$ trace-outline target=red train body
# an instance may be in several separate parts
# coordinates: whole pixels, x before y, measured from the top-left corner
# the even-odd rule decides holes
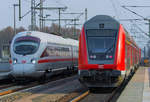
[[[120,23],[113,18],[109,16],[103,15],[98,15],[89,20],[84,24],[79,40],[79,59],[78,63],[79,67],[79,71],[78,73],[80,82],[87,86],[88,87],[116,87],[121,84],[124,79],[136,68],[137,68],[140,62],[141,56],[141,51],[138,47],[134,41]]]

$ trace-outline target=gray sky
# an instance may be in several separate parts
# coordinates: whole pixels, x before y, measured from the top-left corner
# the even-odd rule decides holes
[[[54,6],[52,7],[59,6],[67,6],[68,8],[69,9],[65,12],[83,12],[86,7],[88,10],[88,19],[96,15],[100,15],[103,14],[107,15],[114,16],[117,18],[115,19],[130,18],[141,18],[127,11],[120,6],[125,5],[140,5],[149,6],[150,4],[150,0],[46,0],[44,3],[45,6]],[[12,26],[13,28],[13,5],[14,3],[18,3],[18,0],[1,0],[0,9],[1,17],[0,15],[0,20],[1,24],[0,25],[0,29],[2,29],[8,26]],[[150,19],[150,8],[130,8],[145,17],[149,17]],[[28,15],[20,22],[19,22],[17,17],[17,27],[22,26],[26,28],[30,25],[30,15]],[[22,0],[22,14],[25,14],[30,8],[30,1],[32,0]],[[148,32],[148,26],[143,24],[147,22],[146,21],[142,21],[142,22],[135,23],[139,26],[146,32]],[[51,15],[51,18],[58,18],[58,12],[56,11],[51,11],[46,12],[45,10],[45,15],[46,13]],[[126,28],[130,33],[131,27],[134,25],[130,22],[121,22]],[[82,17],[80,23],[84,23],[84,17]],[[17,7],[17,12],[16,16],[18,17],[18,9]],[[50,25],[50,21],[45,24]],[[64,15],[62,17],[66,18],[68,17]],[[39,0],[36,0],[37,3],[39,3]],[[146,39],[146,38],[143,34],[143,38]],[[135,33],[131,32],[133,36],[135,35],[133,34]],[[70,18],[74,17],[69,16],[67,16]],[[37,23],[38,25],[38,20]],[[79,28],[81,28],[80,26]]]

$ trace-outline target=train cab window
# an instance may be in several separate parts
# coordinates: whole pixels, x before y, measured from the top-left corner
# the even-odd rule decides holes
[[[88,50],[89,54],[89,59],[94,60],[112,60],[114,57],[114,51],[115,47],[116,37],[115,37],[117,33],[116,31],[112,30],[112,33],[111,30],[97,30],[93,31],[95,30],[88,32],[87,35]]]
[[[40,39],[35,37],[26,36],[24,37],[20,37],[15,40],[14,44],[13,49],[16,54],[25,55],[29,54],[33,54],[38,50],[40,42]]]

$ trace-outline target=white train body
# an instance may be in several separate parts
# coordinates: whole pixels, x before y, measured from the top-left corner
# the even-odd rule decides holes
[[[78,41],[76,40],[70,39],[66,39],[62,37],[50,34],[42,33],[43,32],[30,31],[26,31],[18,34],[13,38],[11,45],[11,70],[11,75],[17,79],[18,78],[38,78],[44,75],[45,75],[46,72],[53,72],[65,69],[72,67],[77,66],[78,56]]]

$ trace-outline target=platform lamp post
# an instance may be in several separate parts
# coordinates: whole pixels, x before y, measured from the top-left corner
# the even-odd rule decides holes
[[[13,4],[14,8],[14,34],[16,34],[16,6],[19,6],[19,4]]]

